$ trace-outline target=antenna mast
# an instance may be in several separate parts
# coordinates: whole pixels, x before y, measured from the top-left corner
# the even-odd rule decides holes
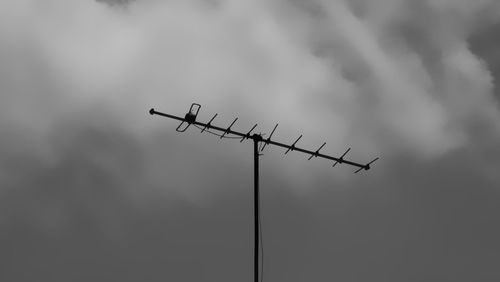
[[[347,149],[340,157],[335,157],[320,153],[320,150],[326,145],[326,141],[315,151],[308,150],[296,146],[297,142],[302,138],[302,134],[290,145],[272,140],[271,138],[279,124],[276,124],[268,138],[264,139],[261,134],[251,133],[257,127],[257,123],[246,133],[239,132],[231,129],[238,119],[237,117],[233,121],[227,128],[224,128],[212,125],[212,121],[217,117],[217,113],[212,117],[208,123],[200,122],[196,120],[201,105],[193,103],[188,113],[186,113],[184,118],[157,111],[153,108],[148,112],[152,115],[157,115],[181,121],[175,131],[182,132],[186,131],[191,124],[201,129],[202,133],[209,130],[214,130],[221,133],[220,135],[215,133],[222,139],[230,135],[234,137],[241,137],[240,143],[250,138],[253,142],[254,160],[254,282],[258,282],[259,272],[259,249],[260,227],[260,207],[259,202],[260,198],[259,191],[259,157],[267,145],[272,145],[286,149],[285,155],[291,151],[297,151],[309,155],[308,161],[317,157],[333,161],[333,168],[338,164],[346,164],[358,168],[354,173],[370,169],[370,165],[379,159],[378,157],[365,164],[357,163],[343,158],[352,148]],[[260,149],[258,145],[262,145]]]

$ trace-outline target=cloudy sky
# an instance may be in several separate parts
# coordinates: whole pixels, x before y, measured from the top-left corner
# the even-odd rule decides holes
[[[264,249],[264,281],[500,281],[500,39],[500,1],[490,0],[120,0],[1,0],[0,11],[0,281],[252,281],[253,244],[252,183],[252,144],[220,139],[192,128],[183,134],[175,133],[176,121],[148,115],[149,108],[183,116],[193,101],[202,104],[199,120],[206,121],[219,112],[214,124],[225,126],[239,116],[233,128],[245,132],[257,121],[257,132],[268,133],[277,121],[276,141],[291,142],[302,133],[301,146],[313,149],[327,141],[324,153],[338,156],[350,146],[349,158],[360,163],[381,157],[371,170],[354,176],[352,167],[336,166],[324,160],[307,161],[305,156],[294,152],[284,157],[281,149],[269,147],[261,158],[262,221]]]

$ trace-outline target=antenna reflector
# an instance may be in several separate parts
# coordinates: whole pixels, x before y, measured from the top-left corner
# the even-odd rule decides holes
[[[379,157],[378,157],[374,159],[365,165],[367,171],[368,170],[370,169],[370,165],[379,159]]]

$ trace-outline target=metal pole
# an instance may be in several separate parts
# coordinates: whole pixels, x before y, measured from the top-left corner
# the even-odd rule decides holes
[[[260,234],[259,229],[259,169],[259,152],[258,147],[261,137],[254,134],[253,138],[254,146],[254,282],[258,282],[259,272],[259,238]]]

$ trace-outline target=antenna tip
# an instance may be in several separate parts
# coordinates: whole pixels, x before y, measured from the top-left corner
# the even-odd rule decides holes
[[[149,114],[151,115],[154,115],[155,111],[154,108],[152,108],[149,110]]]

